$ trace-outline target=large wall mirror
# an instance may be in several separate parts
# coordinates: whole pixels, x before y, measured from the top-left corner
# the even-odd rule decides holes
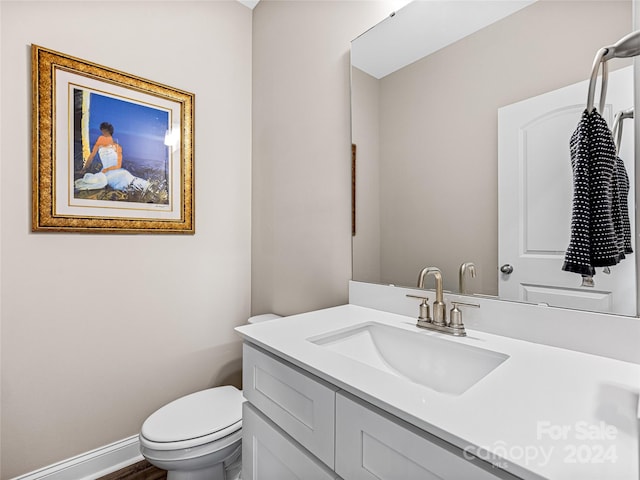
[[[561,269],[570,236],[573,183],[568,142],[584,110],[594,54],[602,47],[613,44],[633,30],[632,0],[449,1],[445,0],[415,0],[352,41],[352,139],[356,149],[356,226],[353,241],[353,280],[415,287],[420,268],[437,265],[442,271],[446,291],[460,292],[460,266],[471,261],[476,276],[465,276],[464,293],[578,309],[636,316],[636,253],[609,269],[598,268],[591,280]],[[632,59],[609,60],[609,86],[603,115],[612,128],[616,113],[633,108],[634,77]],[[628,199],[632,227],[635,231],[634,155],[634,119],[625,119],[619,146],[632,186]]]

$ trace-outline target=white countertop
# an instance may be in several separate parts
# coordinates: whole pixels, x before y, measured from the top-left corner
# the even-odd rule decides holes
[[[467,337],[460,338],[416,328],[414,318],[352,305],[346,305],[236,328],[243,338],[422,429],[526,479],[635,480],[639,479],[638,398],[640,391],[640,365],[475,331],[467,330]],[[311,343],[308,338],[366,322],[377,322],[506,354],[510,357],[488,375],[459,396],[444,394],[400,378]]]

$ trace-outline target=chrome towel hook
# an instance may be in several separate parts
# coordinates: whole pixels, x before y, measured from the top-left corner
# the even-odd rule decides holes
[[[601,66],[602,68],[602,73],[599,110],[600,114],[604,110],[608,79],[608,67],[606,61],[603,60],[607,52],[607,48],[602,48],[597,53],[593,63],[588,92],[587,105],[587,110],[590,114],[595,107],[594,102],[595,92],[598,75]]]
[[[607,61],[613,58],[626,58],[636,56],[640,54],[640,29],[625,36],[613,45],[601,48],[596,55],[593,63],[589,86],[587,102],[587,110],[590,114],[595,107],[594,102],[595,92],[598,74],[601,65],[602,67],[602,73],[601,90],[599,106],[599,111],[602,115],[604,109],[607,89],[608,72]]]
[[[631,108],[617,112],[614,118],[612,130],[612,134],[616,148],[616,153],[619,153],[622,138],[623,124],[624,119],[634,119],[634,109],[632,106]]]

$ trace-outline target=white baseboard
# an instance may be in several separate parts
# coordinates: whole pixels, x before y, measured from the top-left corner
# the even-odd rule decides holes
[[[138,435],[130,437],[99,448],[24,475],[17,477],[11,480],[94,480],[144,459],[140,453]]]

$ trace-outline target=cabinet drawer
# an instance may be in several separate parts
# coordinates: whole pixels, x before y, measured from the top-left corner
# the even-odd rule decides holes
[[[383,413],[374,407],[366,405],[339,392],[336,399],[336,472],[346,480],[393,480],[409,479],[432,480],[491,480],[516,478],[506,472],[493,468],[488,464],[477,459],[472,462],[464,457],[461,450],[408,424]]]
[[[335,393],[337,389],[318,378],[313,377],[286,363],[246,343],[243,346],[243,393],[247,399],[277,425],[323,462],[333,469],[334,465],[335,404]]]
[[[298,445],[257,410],[245,401],[243,408],[243,462],[242,471],[244,480],[333,480],[338,477],[320,462]]]

